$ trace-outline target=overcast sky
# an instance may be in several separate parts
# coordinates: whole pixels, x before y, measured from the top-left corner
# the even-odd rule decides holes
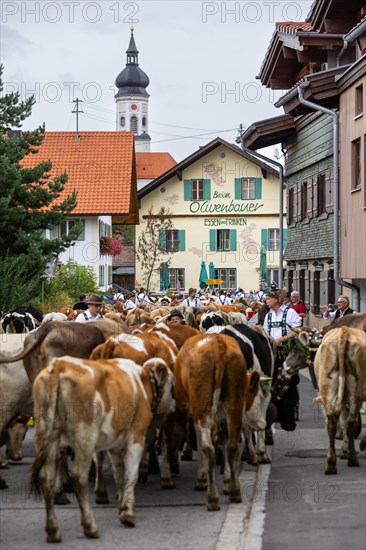
[[[256,79],[277,21],[304,21],[309,12],[311,1],[305,0],[289,1],[273,0],[238,2],[164,1],[129,1],[108,0],[96,2],[80,0],[51,1],[1,1],[1,61],[4,65],[5,92],[19,90],[23,99],[34,92],[36,101],[32,116],[24,124],[23,129],[33,129],[45,121],[47,131],[75,130],[76,126],[73,98],[83,99],[79,130],[115,131],[114,79],[125,66],[131,24],[135,27],[134,35],[139,54],[140,67],[150,78],[149,120],[152,151],[169,151],[178,162],[219,135],[233,144],[240,124],[246,127],[255,121],[283,114],[283,110],[274,108],[274,102],[283,94],[263,88]]]

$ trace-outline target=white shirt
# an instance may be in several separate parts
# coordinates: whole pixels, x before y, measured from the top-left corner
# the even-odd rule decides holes
[[[200,306],[200,302],[199,298],[196,298],[196,297],[192,300],[188,297],[183,300],[182,304],[189,307],[198,307]]]
[[[102,316],[99,312],[94,318],[91,314],[89,309],[81,313],[76,317],[75,322],[84,323],[88,321],[94,321],[100,318],[102,318]],[[85,317],[85,316],[88,318],[87,320]]]
[[[323,314],[323,318],[326,320],[333,320],[335,319],[336,311],[332,311],[334,312],[329,312],[329,316],[327,317],[325,317],[325,313]]]
[[[133,300],[127,299],[124,304],[123,306],[123,310],[131,309],[135,309],[136,308],[136,304],[132,301]]]
[[[122,293],[118,292],[113,295],[113,300],[117,301],[118,300],[123,301],[124,299],[124,295]]]
[[[263,327],[266,333],[275,339],[282,337],[282,327],[272,327],[269,333],[268,318],[269,313],[272,313],[272,318],[271,316],[272,323],[282,321],[283,316],[285,310],[287,310],[286,323],[286,334],[288,334],[292,331],[291,327],[300,327],[302,322],[301,318],[293,308],[289,308],[285,305],[281,305],[281,306],[277,313],[272,309],[266,314]]]

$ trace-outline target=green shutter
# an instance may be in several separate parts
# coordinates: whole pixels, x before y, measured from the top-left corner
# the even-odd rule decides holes
[[[288,234],[288,230],[287,229],[283,229],[283,250],[285,250],[287,245]]]
[[[52,226],[50,229],[50,239],[57,239],[59,234],[59,227],[57,224],[56,226]]]
[[[210,251],[216,251],[217,249],[217,232],[215,229],[211,229],[209,230],[210,244]]]
[[[211,198],[211,184],[210,179],[204,179],[204,200],[210,200]]]
[[[85,239],[85,220],[83,219],[79,219],[78,222],[80,222],[81,226],[81,232],[78,238],[78,241],[84,241]]]
[[[237,247],[236,233],[237,233],[236,229],[232,229],[234,230],[230,230],[230,251],[236,251]]]
[[[192,200],[191,197],[192,196],[191,191],[191,180],[184,180],[184,200],[186,201],[190,201]]]
[[[161,250],[166,251],[166,230],[162,229],[160,229],[159,232],[159,246]]]
[[[178,234],[179,244],[179,251],[185,251],[185,230],[179,230]]]
[[[268,229],[261,229],[261,245],[267,252],[268,248]]]
[[[262,178],[255,178],[255,199],[261,199],[262,197]]]
[[[242,182],[241,178],[235,178],[235,199],[238,200],[242,200]]]

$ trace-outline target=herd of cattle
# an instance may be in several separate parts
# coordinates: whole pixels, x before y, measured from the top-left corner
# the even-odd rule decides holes
[[[66,500],[62,481],[67,473],[67,451],[72,454],[71,479],[78,499],[85,536],[95,538],[99,536],[94,517],[87,498],[90,468],[94,465],[96,474],[95,491],[97,504],[108,502],[102,467],[104,452],[108,453],[118,491],[118,508],[120,521],[127,526],[135,526],[135,484],[159,468],[162,488],[175,488],[172,473],[179,473],[179,450],[188,458],[196,448],[200,459],[194,489],[207,491],[207,510],[220,510],[220,501],[216,478],[216,464],[220,455],[224,491],[234,503],[242,499],[238,478],[239,457],[251,464],[270,463],[265,444],[266,413],[273,398],[271,389],[276,353],[276,343],[258,326],[248,326],[243,306],[213,306],[208,309],[179,306],[185,324],[169,324],[171,308],[151,306],[127,312],[117,303],[98,321],[86,323],[67,322],[70,312],[64,311],[44,316],[37,310],[25,307],[1,319],[0,352],[1,445],[7,444],[8,456],[14,460],[22,459],[21,444],[26,428],[23,419],[30,414],[34,415],[36,458],[32,466],[31,485],[34,491],[42,493],[46,504],[46,529],[48,542],[61,541],[61,535],[54,504]],[[366,314],[352,314],[330,326],[316,351],[307,331],[299,331],[298,338],[302,353],[291,351],[285,361],[285,374],[288,381],[315,356],[314,366],[329,436],[326,474],[337,474],[335,444],[338,418],[343,428],[342,457],[348,459],[348,466],[359,466],[354,442],[357,419],[366,395]],[[293,428],[296,402],[291,396],[291,382],[281,397],[282,418],[277,419],[286,430]],[[360,449],[366,450],[366,437],[361,440]],[[34,327],[28,328],[28,319],[33,320]],[[1,466],[5,467],[7,461],[1,456]],[[160,465],[156,455],[159,448],[161,455]],[[241,455],[241,439],[245,449]]]

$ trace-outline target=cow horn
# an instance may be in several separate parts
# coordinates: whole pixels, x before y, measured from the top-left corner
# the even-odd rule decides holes
[[[272,377],[261,376],[260,378],[260,382],[265,382],[272,381]]]

